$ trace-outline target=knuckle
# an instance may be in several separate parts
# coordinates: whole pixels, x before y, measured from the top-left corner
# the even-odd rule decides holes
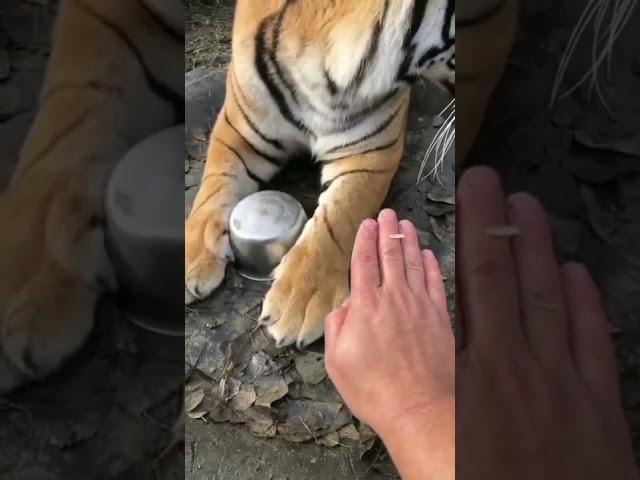
[[[471,270],[472,275],[484,279],[500,279],[506,277],[507,269],[504,263],[498,259],[491,258],[477,260]]]
[[[418,261],[414,259],[406,259],[405,262],[405,266],[408,271],[421,272],[423,272],[423,265],[421,261]]]
[[[564,304],[550,292],[539,289],[528,289],[523,292],[521,301],[524,309],[532,311],[538,311],[542,313],[564,314],[565,312]]]
[[[397,247],[388,247],[384,249],[382,253],[385,258],[389,260],[395,261],[402,260],[403,257],[401,249]]]
[[[359,252],[353,254],[352,261],[353,263],[366,265],[378,263],[378,258],[376,252]]]

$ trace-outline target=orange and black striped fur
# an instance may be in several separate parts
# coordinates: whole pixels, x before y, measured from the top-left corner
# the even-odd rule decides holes
[[[325,315],[347,297],[349,260],[357,226],[364,218],[374,215],[383,201],[402,156],[410,85],[422,76],[453,91],[455,79],[455,14],[452,0],[262,0],[239,0],[236,7],[232,59],[227,79],[227,97],[212,132],[201,186],[186,224],[185,277],[185,302],[204,298],[222,282],[226,265],[232,258],[228,234],[228,216],[239,200],[262,187],[298,151],[309,151],[322,166],[321,179],[323,190],[313,217],[307,223],[301,236],[274,272],[274,282],[263,303],[261,319],[279,345],[306,345],[322,335]]]
[[[105,252],[103,237],[103,190],[110,169],[133,144],[184,119],[184,82],[182,68],[167,69],[167,62],[182,65],[184,42],[183,4],[173,0],[61,0],[53,40],[53,46],[36,118],[23,147],[16,172],[8,189],[0,194],[0,360],[0,392],[16,388],[31,379],[42,378],[58,367],[65,358],[82,344],[92,327],[95,305],[100,294],[114,285],[114,277]]]

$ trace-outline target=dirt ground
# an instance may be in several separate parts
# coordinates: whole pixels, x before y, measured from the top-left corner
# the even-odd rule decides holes
[[[323,346],[321,341],[301,351],[275,348],[274,344],[256,324],[257,313],[269,285],[245,280],[230,267],[222,287],[209,299],[186,310],[187,425],[186,442],[187,478],[250,479],[254,478],[330,480],[398,478],[394,468],[372,431],[352,417],[327,377],[323,363]],[[433,178],[416,185],[420,164],[435,132],[432,121],[448,102],[446,95],[431,88],[417,88],[413,103],[406,153],[385,204],[396,209],[401,217],[412,219],[420,232],[421,243],[434,251],[443,264],[451,307],[454,299],[454,151],[449,155],[437,182]],[[214,2],[207,5],[193,5],[187,16],[186,111],[185,215],[189,211],[201,177],[208,130],[223,102],[226,63],[229,59],[231,6],[230,2]],[[314,210],[319,192],[319,169],[308,160],[300,158],[279,175],[270,187],[290,193],[300,201],[309,216]]]

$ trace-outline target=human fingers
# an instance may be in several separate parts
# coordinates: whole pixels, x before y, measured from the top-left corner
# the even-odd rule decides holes
[[[401,242],[403,252],[404,266],[406,279],[409,286],[413,293],[419,295],[425,295],[427,291],[426,277],[424,263],[415,226],[409,220],[403,220],[399,222],[399,231],[404,237]]]
[[[506,210],[503,191],[497,173],[486,167],[474,167],[465,172],[459,183],[457,191],[457,221],[460,226],[457,236],[457,274],[464,320],[465,348],[471,347],[476,341],[483,351],[494,355],[501,355],[503,348],[518,341],[524,341],[518,310],[515,266],[508,237],[490,234],[490,229],[506,225]]]
[[[378,217],[379,229],[378,242],[379,258],[382,274],[382,284],[390,286],[406,285],[405,269],[402,246],[399,236],[399,228],[396,213],[390,209],[383,209]]]
[[[376,221],[372,219],[366,219],[361,224],[357,233],[353,249],[351,260],[351,288],[352,292],[364,291],[379,287],[381,283],[381,275],[378,254],[378,225]]]

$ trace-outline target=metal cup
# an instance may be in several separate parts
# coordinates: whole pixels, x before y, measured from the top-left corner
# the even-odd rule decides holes
[[[230,242],[235,258],[237,271],[246,278],[259,281],[267,281],[271,279],[273,270],[280,262],[286,253],[294,244],[302,232],[307,219],[304,209],[299,202],[289,195],[283,192],[267,190],[255,193],[240,201],[231,213],[230,222]]]
[[[139,143],[126,154],[113,171],[107,187],[105,204],[107,248],[118,278],[118,295],[120,306],[126,317],[142,328],[166,335],[180,336],[184,334],[184,126],[180,125],[163,131]]]

